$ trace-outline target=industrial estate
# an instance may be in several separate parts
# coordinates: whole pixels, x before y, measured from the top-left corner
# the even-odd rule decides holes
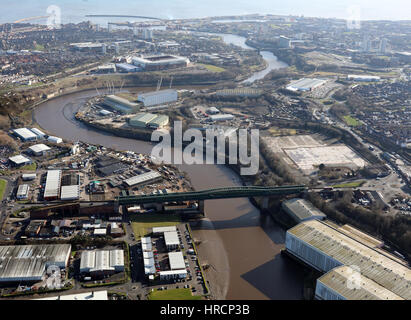
[[[60,28],[49,28],[36,18],[0,25],[0,256],[0,300],[203,300],[246,299],[345,300],[411,300],[411,138],[410,134],[411,90],[411,26],[410,22],[366,21],[361,29],[348,30],[345,20],[273,15],[256,15],[169,20],[151,18],[129,21],[131,17],[90,17],[87,22],[62,24]],[[158,164],[151,155],[153,133],[174,135],[175,121],[182,121],[184,130],[195,129],[204,134],[204,151],[207,147],[206,132],[213,131],[228,146],[240,129],[259,130],[259,160],[258,175],[240,176],[241,163],[198,165]]]

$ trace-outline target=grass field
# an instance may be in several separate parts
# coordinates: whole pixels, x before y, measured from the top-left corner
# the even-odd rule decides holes
[[[334,188],[357,188],[361,186],[366,182],[364,181],[357,181],[355,182],[345,183],[332,186]]]
[[[352,117],[348,115],[349,116],[344,116],[344,120],[348,126],[356,127],[362,125],[362,123],[358,120],[357,119]]]
[[[212,72],[220,73],[226,71],[224,68],[218,67],[213,65],[205,64],[197,64],[204,67],[208,70]]]
[[[193,296],[190,289],[171,289],[173,290],[154,291],[149,294],[148,299],[151,300],[201,300],[201,296]]]
[[[20,170],[25,171],[36,171],[37,167],[37,164],[36,163],[32,163],[32,164],[21,167]]]
[[[174,226],[180,224],[181,222],[179,215],[161,214],[157,214],[137,215],[131,215],[132,227],[133,231],[136,238],[138,238],[146,236],[149,228],[157,227]]]
[[[7,185],[7,181],[3,180],[0,180],[0,201],[3,200],[4,193]]]

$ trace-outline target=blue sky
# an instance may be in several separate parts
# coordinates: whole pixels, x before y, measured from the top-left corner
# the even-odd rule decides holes
[[[46,15],[46,10],[49,5],[56,5],[62,8],[63,23],[73,19],[79,21],[85,14],[93,13],[136,14],[173,18],[203,17],[208,16],[238,14],[263,13],[281,14],[286,15],[290,14],[297,15],[327,17],[348,18],[347,9],[351,6],[359,6],[361,10],[361,19],[366,20],[372,19],[411,20],[411,0],[405,0],[284,0],[116,0],[22,0],[18,1],[12,0],[0,0],[0,22],[8,22],[32,16]]]

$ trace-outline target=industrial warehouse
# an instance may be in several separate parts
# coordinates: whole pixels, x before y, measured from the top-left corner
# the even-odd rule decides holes
[[[283,201],[282,206],[283,210],[287,213],[298,223],[309,220],[314,219],[322,220],[326,218],[326,215],[317,208],[310,202],[303,199],[295,198],[287,201]]]
[[[169,89],[165,89],[167,90],[162,90],[144,93],[138,95],[138,101],[143,103],[144,107],[148,107],[167,103],[177,102],[178,98],[178,92],[175,90]]]
[[[71,244],[57,244],[55,245],[35,245],[13,246],[0,246],[0,282],[8,283],[19,282],[32,282],[41,281],[46,273],[46,269],[51,266],[56,266],[61,269],[67,268],[71,252]]]
[[[302,79],[292,82],[286,87],[286,89],[292,91],[309,92],[323,85],[327,82],[327,80],[311,78],[302,78]]]
[[[165,115],[159,115],[148,113],[142,113],[138,115],[137,116],[130,119],[130,126],[140,128],[150,128],[155,129],[162,128],[168,125],[169,123],[169,117]]]
[[[122,113],[129,114],[138,111],[138,104],[134,103],[131,102],[126,99],[119,97],[115,95],[110,95],[106,96],[104,101],[103,104],[113,109]]]
[[[349,300],[361,298],[366,299],[411,299],[411,271],[403,261],[380,249],[383,243],[379,240],[367,235],[362,232],[347,225],[340,227],[333,226],[327,223],[316,220],[306,221],[287,231],[286,238],[286,252],[313,268],[326,274],[317,280],[315,299],[334,300]],[[343,266],[352,268],[356,273],[349,270]],[[353,275],[357,278],[352,279]]]
[[[114,249],[116,250],[105,250],[87,251],[83,251],[81,255],[80,268],[80,273],[89,275],[93,278],[97,278],[106,276],[125,271],[124,270],[124,250]]]

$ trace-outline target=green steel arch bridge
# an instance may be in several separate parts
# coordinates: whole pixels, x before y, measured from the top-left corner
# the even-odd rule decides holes
[[[164,194],[143,195],[133,196],[120,196],[115,199],[116,204],[121,205],[132,205],[152,203],[177,202],[182,201],[201,201],[208,200],[225,199],[251,197],[266,197],[278,195],[284,195],[297,194],[308,190],[306,186],[302,185],[298,185],[294,186],[268,187],[249,186],[235,187],[212,189],[206,190]]]

